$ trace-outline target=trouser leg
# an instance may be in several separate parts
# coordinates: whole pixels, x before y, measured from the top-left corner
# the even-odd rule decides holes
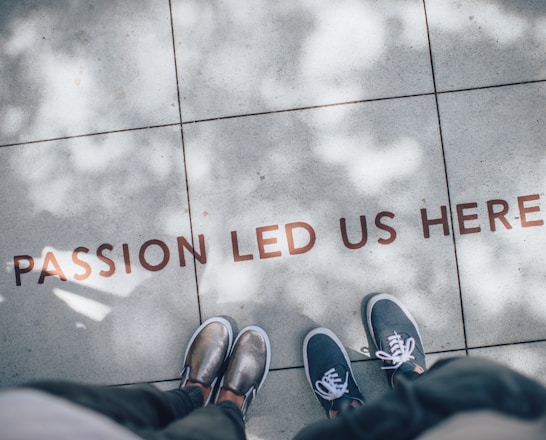
[[[185,416],[203,404],[203,393],[198,387],[189,387],[163,392],[148,384],[126,387],[93,386],[59,381],[48,381],[31,383],[25,386],[45,392],[65,399],[71,402],[95,411],[134,431],[162,429],[169,424]]]
[[[299,440],[317,440],[334,438],[355,439],[410,439],[457,413],[468,411],[490,410],[511,416],[526,419],[536,418],[546,413],[546,389],[536,382],[507,368],[493,362],[472,358],[457,358],[438,362],[422,377],[414,381],[401,380],[396,389],[383,397],[351,412],[339,414],[337,418],[316,423],[302,430],[294,439]]]
[[[245,440],[246,438],[243,416],[241,412],[236,405],[231,402],[222,402],[217,405],[209,405],[194,411],[186,417],[172,423],[159,433],[158,438],[166,440],[173,440],[177,439],[190,440]]]

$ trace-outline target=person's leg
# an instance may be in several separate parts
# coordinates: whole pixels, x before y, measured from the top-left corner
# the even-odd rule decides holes
[[[270,343],[267,334],[259,327],[252,326],[243,329],[235,341],[232,348],[227,366],[214,399],[214,403],[193,412],[186,417],[171,424],[161,432],[161,438],[170,439],[201,440],[242,440],[246,439],[244,419],[251,403],[263,384],[269,369],[271,354]]]
[[[246,440],[244,416],[239,407],[233,402],[225,401],[215,404],[211,404],[194,411],[186,417],[178,420],[172,423],[156,434],[157,439],[173,440],[177,439],[184,440]]]
[[[396,388],[385,396],[350,413],[342,413],[335,419],[319,422],[304,429],[296,436],[294,440],[323,440],[332,438],[357,439],[409,439],[414,438],[432,427],[456,414],[484,410],[490,410],[503,415],[529,420],[534,420],[546,414],[546,388],[536,382],[505,367],[490,361],[473,358],[457,358],[451,360],[441,361],[434,365],[429,372],[416,381],[401,380]]]
[[[410,380],[414,380],[426,371],[425,356],[419,331],[416,322],[404,305],[391,295],[383,294],[374,294],[363,305],[363,321],[367,327],[369,337],[377,348],[376,356],[381,359],[390,385],[394,388],[397,384],[400,377]],[[326,412],[327,417],[331,419],[338,417],[345,421],[346,410],[361,407],[365,402],[353,375],[349,358],[344,347],[335,334],[329,330],[320,328],[309,332],[304,341],[304,365],[309,383]],[[304,431],[308,438],[344,438],[350,434],[343,422],[334,423],[318,422]]]
[[[391,386],[394,390],[384,397],[350,412],[341,412],[335,419],[318,422],[304,429],[296,436],[295,440],[324,440],[333,438],[356,439],[411,439],[438,423],[459,412],[479,410],[493,410],[507,415],[524,418],[534,418],[546,413],[546,389],[537,383],[507,368],[491,362],[472,358],[460,358],[438,361],[427,373],[423,346],[417,324],[406,307],[395,298],[386,294],[376,294],[369,299],[363,310],[363,319],[378,350],[376,354],[383,362]]]
[[[173,421],[183,417],[203,405],[203,393],[199,387],[190,387],[163,392],[150,385],[142,385],[127,387],[113,387],[86,385],[61,381],[44,381],[27,384],[26,387],[45,392],[65,399],[71,402],[95,411],[108,417],[131,430],[147,430],[160,429]]]

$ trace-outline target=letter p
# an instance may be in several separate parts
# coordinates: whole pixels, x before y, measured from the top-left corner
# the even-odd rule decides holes
[[[16,286],[21,286],[21,274],[27,273],[31,272],[34,266],[34,260],[31,256],[26,255],[14,256],[14,265],[16,281]],[[26,260],[29,264],[25,267],[21,267],[20,261]]]

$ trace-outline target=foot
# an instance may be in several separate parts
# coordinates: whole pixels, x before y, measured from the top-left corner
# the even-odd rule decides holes
[[[364,398],[354,378],[349,358],[341,342],[331,330],[324,328],[317,328],[308,333],[304,339],[303,348],[304,365],[308,381],[325,411],[328,418],[334,418],[339,411],[343,411],[350,407],[359,406],[364,403]]]
[[[407,308],[396,298],[388,294],[377,294],[370,298],[366,307],[366,321],[370,335],[377,348],[375,355],[383,361],[383,368],[387,374],[391,387],[395,387],[399,374],[413,379],[426,371],[425,356],[421,338],[417,324]]]
[[[263,384],[269,370],[271,355],[270,341],[265,331],[259,327],[251,326],[243,329],[239,334],[233,345],[225,373],[220,383],[219,390],[216,400],[217,403],[227,399],[234,402],[245,416],[251,403]]]
[[[217,382],[222,370],[222,368],[229,354],[233,338],[233,331],[229,321],[220,317],[215,317],[207,320],[195,331],[190,340],[185,354],[180,387],[189,386],[197,386],[201,388],[203,392],[205,405],[210,402],[214,387]]]

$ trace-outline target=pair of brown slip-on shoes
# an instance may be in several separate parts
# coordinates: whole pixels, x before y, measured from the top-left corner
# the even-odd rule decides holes
[[[181,387],[186,386],[189,382],[201,384],[206,387],[211,387],[211,392],[205,405],[211,402],[213,395],[215,403],[222,389],[230,391],[239,396],[244,396],[241,412],[245,415],[250,404],[265,381],[269,368],[271,356],[270,342],[267,334],[262,328],[255,326],[244,327],[233,343],[233,330],[228,320],[220,317],[214,317],[205,321],[194,333],[188,344],[185,355],[182,373]]]

